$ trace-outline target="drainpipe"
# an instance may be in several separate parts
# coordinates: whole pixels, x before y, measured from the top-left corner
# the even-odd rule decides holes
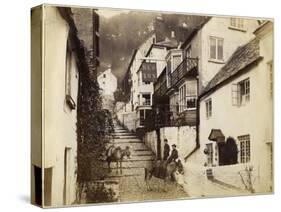
[[[188,158],[194,154],[200,147],[199,134],[200,118],[200,96],[198,95],[199,93],[199,79],[197,76],[197,99],[196,104],[197,102],[196,113],[196,141],[195,139],[196,144],[192,151],[186,156],[184,158],[185,162],[187,162]]]

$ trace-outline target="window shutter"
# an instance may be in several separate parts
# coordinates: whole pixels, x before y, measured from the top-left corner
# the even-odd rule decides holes
[[[232,105],[234,106],[238,106],[239,104],[239,91],[238,84],[234,83],[233,85],[232,83]]]

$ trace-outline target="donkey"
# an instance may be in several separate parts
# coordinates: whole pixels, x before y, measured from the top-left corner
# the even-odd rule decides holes
[[[108,166],[108,171],[111,172],[110,163],[112,162],[116,162],[117,172],[118,174],[120,168],[120,172],[122,175],[122,162],[125,156],[129,159],[130,159],[131,152],[130,151],[130,147],[128,146],[127,145],[125,149],[122,149],[120,146],[116,147],[113,145],[107,149],[106,159]]]
[[[164,182],[164,189],[163,189],[166,193],[166,184],[169,179],[172,180],[174,180],[175,174],[177,172],[181,174],[184,174],[184,171],[183,166],[180,160],[178,159],[177,161],[173,161],[167,164],[167,161],[158,161],[154,162],[150,169],[146,168],[145,169],[145,180],[147,188],[147,190],[151,191],[152,190],[150,186],[148,181],[154,176],[155,177],[163,180]]]

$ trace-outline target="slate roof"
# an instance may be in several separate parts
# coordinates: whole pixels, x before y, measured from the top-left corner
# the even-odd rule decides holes
[[[246,44],[237,48],[237,49],[232,55],[226,63],[220,70],[212,79],[202,91],[200,96],[202,96],[214,89],[230,78],[237,74],[249,65],[261,58],[259,48],[259,40],[256,38]]]

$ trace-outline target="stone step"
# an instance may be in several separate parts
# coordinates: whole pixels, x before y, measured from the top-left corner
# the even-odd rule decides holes
[[[125,131],[127,132],[115,132],[110,135],[114,136],[137,136],[133,133],[129,132]]]
[[[114,129],[114,132],[117,133],[128,133],[130,132],[125,129]]]
[[[124,138],[115,138],[117,139],[112,139],[111,142],[113,142],[117,144],[122,143],[140,143],[144,144],[144,142],[139,139],[133,138],[135,139],[131,138],[130,139]]]
[[[155,156],[153,155],[134,155],[134,152],[130,157],[130,159],[126,159],[126,160],[131,161],[146,160],[154,160],[155,158]]]
[[[125,168],[147,168],[151,167],[151,166],[153,162],[153,160],[136,160],[132,161],[123,161],[122,163],[122,167]],[[116,162],[112,162],[110,165],[111,168],[116,168]],[[107,164],[108,163],[104,162],[104,168],[107,168]]]
[[[133,135],[113,135],[113,138],[116,139],[128,139],[132,138],[135,139],[139,139],[137,136]]]
[[[134,151],[132,154],[132,155],[137,156],[155,156],[155,154],[149,150],[145,151]]]
[[[113,143],[114,142],[118,142],[122,143],[126,142],[124,143],[129,142],[142,142],[143,143],[141,139],[137,138],[112,138]]]
[[[138,156],[140,155],[131,155],[130,158],[125,157],[123,160],[123,162],[128,162],[129,164],[129,162],[144,161],[154,161],[155,157],[154,155]],[[105,162],[105,159],[104,160]]]
[[[121,143],[116,142],[115,145],[116,146],[118,146],[122,148],[123,149],[127,147],[128,145],[131,149],[131,151],[142,150],[149,150],[148,147],[146,147],[144,143],[138,142],[139,143],[135,142],[134,143],[130,142],[119,142]]]
[[[112,168],[111,167],[111,171],[112,172],[108,173],[107,177],[122,177],[126,176],[124,177],[133,176],[144,176],[145,172],[144,168],[127,168],[129,167],[125,168],[126,167],[122,168],[122,174],[120,173],[120,169],[118,169],[118,172],[116,167]],[[105,168],[105,172],[106,171],[109,169]]]

